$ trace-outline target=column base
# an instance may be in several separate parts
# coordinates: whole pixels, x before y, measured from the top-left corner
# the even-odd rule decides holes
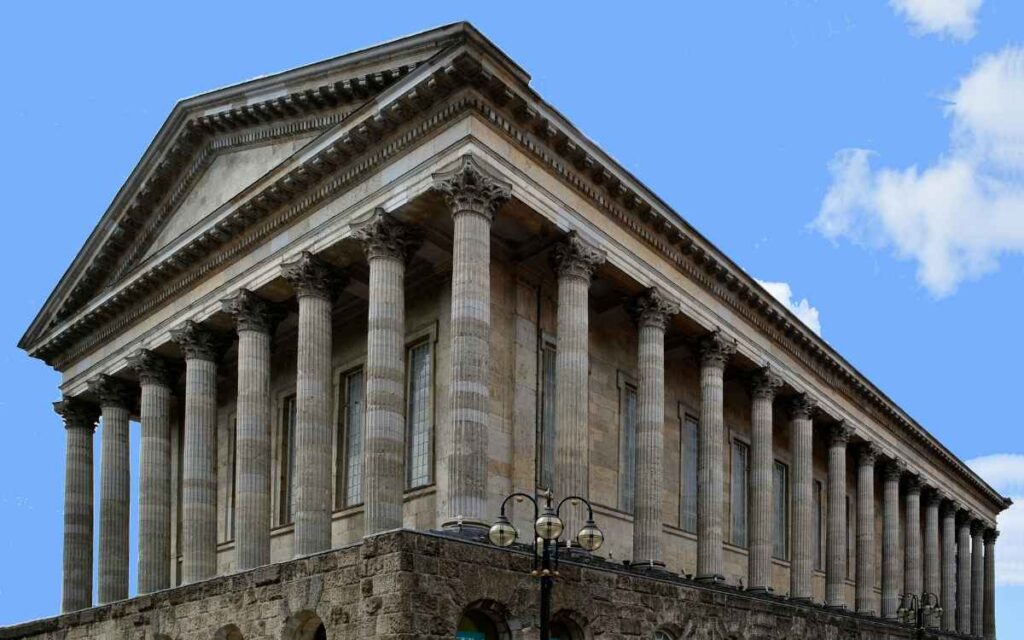
[[[488,541],[489,525],[480,521],[462,518],[445,521],[442,525],[440,533],[466,539],[481,541]]]
[[[720,574],[710,574],[706,575],[699,575],[694,579],[699,582],[712,583],[725,583],[725,576]]]
[[[788,598],[790,601],[803,604],[813,604],[813,598],[809,596],[793,597],[792,596]]]
[[[756,594],[771,595],[774,593],[774,589],[772,587],[762,586],[757,587],[750,587],[746,589],[747,592]]]
[[[825,606],[826,608],[837,611],[847,611],[849,607],[845,604],[838,604],[826,603]]]
[[[663,574],[667,574],[671,573],[667,570],[664,562],[649,560],[648,561],[636,562],[630,561],[628,565],[630,569],[641,571],[645,573]]]

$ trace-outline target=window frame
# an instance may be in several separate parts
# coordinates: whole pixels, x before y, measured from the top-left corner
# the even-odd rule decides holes
[[[278,392],[274,416],[274,458],[275,466],[274,473],[275,485],[273,495],[273,522],[275,527],[291,526],[294,522],[294,480],[295,434],[297,423],[297,390],[293,387]],[[286,433],[286,412],[290,401],[295,407],[295,418],[291,425],[290,431]],[[289,513],[286,518],[284,513],[286,493]]]
[[[536,467],[535,480],[537,488],[543,490],[554,490],[554,474],[557,440],[555,393],[557,385],[556,371],[557,363],[557,338],[552,334],[542,330],[539,334],[537,353],[537,402],[536,425]],[[545,355],[549,351],[552,355],[550,380],[552,385],[550,391],[550,437],[547,433],[546,415],[545,408],[549,394],[545,392],[547,370],[544,365]],[[549,454],[545,461],[545,453]],[[546,460],[550,465],[545,465]]]
[[[750,490],[749,492],[751,444],[743,438],[734,436],[731,440],[730,451],[730,466],[729,470],[730,486],[729,498],[730,512],[730,525],[729,542],[734,546],[745,549],[749,549],[750,537]],[[737,511],[735,503],[735,492],[740,484],[744,498],[743,521],[744,541],[737,541],[736,524]],[[743,479],[742,483],[736,483],[735,470],[735,454],[738,446],[745,450],[745,464],[743,470]]]
[[[772,558],[789,562],[791,554],[791,506],[790,502],[791,494],[791,481],[789,464],[777,458],[773,461],[772,536]],[[775,516],[778,498],[781,494],[783,507],[781,527],[777,529]],[[777,530],[782,530],[782,555],[776,554]],[[779,487],[778,478],[775,473],[780,467],[782,471],[783,487]]]
[[[366,376],[364,359],[339,370],[336,375],[337,421],[335,432],[336,447],[335,460],[334,504],[336,511],[361,506],[364,501],[364,486],[365,468],[361,469],[359,500],[352,503],[347,503],[349,484],[348,436],[350,428],[348,408],[348,380],[356,374],[362,375],[363,396],[362,394],[363,430],[360,457],[365,460],[366,432]]]
[[[815,544],[815,554],[813,558],[813,567],[815,571],[824,571],[825,555],[824,550],[825,540],[824,521],[825,515],[824,492],[824,482],[820,480],[812,478],[812,518],[815,520],[812,532],[812,540]]]
[[[631,514],[635,513],[635,478],[637,443],[637,406],[639,402],[636,377],[620,369],[617,374],[618,404],[618,474],[616,501],[616,508],[623,513]],[[627,395],[631,390],[634,400],[632,439],[632,452],[633,460],[630,474],[624,473],[623,467],[627,465],[627,458],[629,454],[626,450],[629,441],[627,441],[625,402]]]
[[[678,405],[678,416],[680,432],[679,467],[679,527],[682,531],[693,534],[697,534],[697,507],[698,501],[697,484],[699,479],[698,464],[698,457],[700,424],[698,412],[691,411],[681,401]],[[692,528],[688,528],[686,520],[688,476],[687,471],[687,440],[686,436],[687,426],[691,421],[694,426],[694,433],[692,453],[692,485]]]
[[[422,490],[436,485],[436,465],[437,438],[436,417],[437,367],[437,321],[433,321],[405,335],[405,392],[403,450],[403,488],[405,492]],[[421,484],[412,485],[412,418],[411,414],[412,392],[412,375],[411,367],[413,350],[424,345],[428,345],[428,368],[429,374],[426,415],[427,419],[426,430],[429,440],[427,451],[427,481]]]

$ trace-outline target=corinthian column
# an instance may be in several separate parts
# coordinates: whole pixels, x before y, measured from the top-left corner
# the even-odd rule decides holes
[[[272,337],[277,324],[283,315],[282,311],[250,291],[244,289],[222,303],[223,310],[234,318],[238,337],[236,424],[235,537],[236,570],[241,571],[270,564],[271,488],[271,405],[270,394]]]
[[[333,435],[331,421],[332,298],[337,285],[332,267],[309,252],[303,252],[296,260],[283,266],[283,276],[297,293],[298,305],[295,457],[295,472],[293,478],[294,512],[294,557],[301,557],[329,549],[331,545],[331,456]]]
[[[921,540],[921,523],[920,504],[921,488],[919,476],[914,473],[906,475],[905,510],[905,560],[904,593],[920,596],[922,592]]]
[[[983,633],[984,640],[996,640],[995,595],[995,544],[999,534],[997,530],[989,528],[985,533],[984,540],[985,545],[984,556],[985,573],[984,580],[984,600]]]
[[[172,331],[172,338],[184,352],[186,368],[183,471],[182,494],[182,540],[183,558],[182,575],[184,583],[192,583],[213,577],[216,573],[216,509],[217,501],[215,460],[217,411],[217,362],[221,356],[222,341],[205,327],[188,320],[182,327]]]
[[[95,406],[77,398],[66,397],[54,404],[54,409],[63,419],[66,430],[66,451],[64,505],[62,612],[66,613],[90,607],[92,602],[93,545],[93,436],[99,411]]]
[[[939,552],[939,511],[941,496],[938,491],[932,488],[927,493],[925,503],[924,558],[924,591],[939,596],[941,591]],[[932,627],[938,626],[938,616],[932,615],[927,621],[927,626]]]
[[[813,424],[811,416],[817,402],[807,394],[800,394],[794,400],[790,409],[790,425],[793,466],[792,473],[792,555],[790,575],[791,580],[790,595],[794,600],[811,601],[811,586],[812,567],[814,555],[813,542],[814,525],[813,520]]]
[[[554,248],[553,265],[558,277],[558,288],[555,413],[556,460],[555,471],[555,494],[560,498],[573,495],[587,497],[588,441],[589,312],[588,307],[588,291],[594,270],[605,261],[605,254],[581,240],[575,232],[571,232],[566,240]],[[570,506],[563,517],[570,540],[581,527],[580,508]],[[636,534],[634,530],[634,549],[636,545]],[[634,555],[634,562],[641,558]]]
[[[404,285],[405,264],[415,239],[412,230],[379,208],[370,220],[354,234],[364,246],[370,268],[366,374],[366,400],[363,497],[365,508],[365,536],[402,527],[402,504],[405,479],[403,454],[405,427],[405,308]]]
[[[900,604],[899,600],[900,576],[898,557],[900,532],[899,519],[899,500],[900,480],[905,468],[901,461],[893,459],[886,464],[883,473],[883,529],[882,552],[882,617],[895,620]]]
[[[736,350],[736,341],[725,336],[717,330],[704,339],[701,345],[701,413],[698,434],[698,532],[697,579],[707,581],[724,581],[724,570],[722,552],[722,532],[724,409],[723,377],[725,365],[729,358]]]
[[[511,186],[486,172],[473,156],[464,155],[455,170],[433,175],[434,188],[442,194],[451,210],[454,224],[452,271],[451,322],[450,439],[445,451],[447,457],[448,491],[447,502],[442,495],[443,526],[467,526],[486,527],[488,440],[490,408],[490,341],[491,323],[490,280],[490,229],[494,215],[511,194]]]
[[[752,409],[751,472],[749,476],[750,514],[751,520],[748,568],[748,584],[751,591],[766,593],[772,591],[771,578],[773,491],[773,411],[772,407],[775,394],[782,384],[781,379],[766,365],[756,373],[752,381]]]
[[[637,565],[664,566],[661,546],[663,475],[663,442],[665,391],[664,380],[664,350],[665,332],[670,317],[679,311],[679,305],[657,289],[651,288],[634,301],[632,310],[638,326],[637,444],[634,487],[636,491],[632,563]]]
[[[122,381],[107,375],[101,375],[89,382],[90,390],[99,398],[102,412],[101,459],[99,569],[99,603],[103,604],[128,598],[129,558],[130,479],[129,432],[129,407],[131,400],[127,385]]]
[[[859,449],[858,456],[857,512],[856,593],[855,603],[857,612],[872,615],[876,613],[874,588],[875,584],[875,496],[874,490],[875,466],[878,450],[873,444],[866,443]]]
[[[846,492],[846,447],[853,430],[843,420],[832,427],[829,450],[828,481],[828,518],[826,572],[826,606],[841,608],[846,608],[843,582],[846,575],[846,540],[847,524],[845,504]]]
[[[138,533],[138,592],[142,594],[168,588],[170,583],[171,483],[171,457],[170,434],[171,392],[170,370],[165,360],[151,351],[141,350],[129,358],[129,364],[138,374],[141,390],[140,420],[141,428]]]
[[[976,519],[971,522],[970,528],[972,540],[971,581],[971,624],[970,633],[976,637],[981,637],[984,632],[984,562],[983,555],[984,543],[983,538],[985,527],[981,520]]]
[[[971,592],[972,574],[971,539],[971,518],[969,512],[961,511],[958,518],[957,529],[957,557],[958,561],[957,576],[956,612],[957,631],[962,634],[969,634],[971,630],[971,614],[972,596]]]
[[[955,631],[957,627],[956,599],[957,544],[956,515],[959,510],[959,505],[947,499],[942,502],[942,546],[941,573],[941,605],[943,609],[942,620],[942,629],[948,631]]]

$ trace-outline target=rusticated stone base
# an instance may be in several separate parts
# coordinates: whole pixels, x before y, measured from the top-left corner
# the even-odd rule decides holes
[[[159,638],[178,640],[232,637],[235,627],[245,640],[303,638],[313,613],[323,622],[328,640],[364,638],[453,638],[463,608],[481,602],[486,611],[504,616],[510,638],[537,638],[537,581],[529,575],[532,560],[528,554],[430,533],[399,531],[372,537],[352,546],[52,618],[0,629],[0,639],[27,638],[72,640],[110,638],[129,640]],[[915,637],[911,627],[768,596],[756,596],[726,587],[705,586],[669,575],[650,575],[596,559],[583,563],[563,563],[555,591],[553,611],[580,624],[589,638],[651,637],[655,628],[668,630],[679,639],[854,639],[891,640]]]

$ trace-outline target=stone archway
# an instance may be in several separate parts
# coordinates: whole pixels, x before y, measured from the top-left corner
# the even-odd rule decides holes
[[[589,637],[587,633],[588,624],[586,619],[575,611],[569,610],[561,610],[553,615],[551,621],[551,640],[588,640]]]
[[[504,606],[494,601],[488,600],[482,600],[470,604],[463,610],[457,623],[455,637],[467,640],[511,640],[512,636],[508,622],[508,615]]]
[[[234,624],[227,624],[218,629],[214,636],[213,640],[245,640],[239,628]]]
[[[289,616],[282,630],[281,640],[327,640],[326,629],[322,620],[313,610],[303,610]]]

